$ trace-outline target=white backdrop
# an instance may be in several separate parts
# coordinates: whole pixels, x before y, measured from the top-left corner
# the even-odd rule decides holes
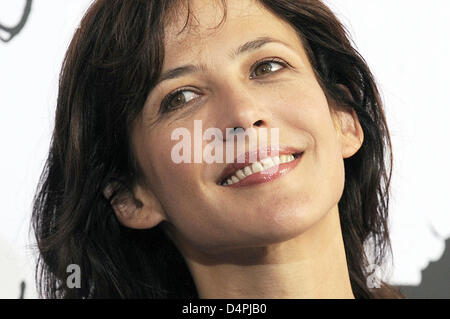
[[[348,28],[360,53],[366,59],[380,86],[385,104],[387,117],[393,141],[394,165],[390,222],[395,266],[386,270],[385,279],[396,285],[420,285],[421,272],[431,262],[440,259],[445,249],[445,239],[450,237],[450,166],[449,129],[450,103],[448,74],[450,70],[450,44],[447,33],[450,28],[450,2],[446,0],[421,1],[417,0],[328,0],[327,2]],[[21,280],[26,282],[25,298],[36,298],[34,275],[35,256],[29,246],[32,241],[28,234],[32,198],[48,151],[56,101],[58,75],[64,54],[73,33],[91,0],[34,0],[28,21],[19,35],[7,43],[0,42],[0,199],[0,298],[19,298]],[[6,26],[14,26],[19,22],[26,0],[0,0],[0,23]]]

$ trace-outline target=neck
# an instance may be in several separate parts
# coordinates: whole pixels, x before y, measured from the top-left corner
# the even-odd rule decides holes
[[[241,249],[230,254],[236,258],[236,263],[231,262],[223,263],[213,261],[206,263],[197,261],[188,257],[186,259],[201,299],[218,298],[232,299],[237,298],[247,299],[258,298],[272,299],[327,298],[354,298],[350,282],[340,224],[338,207],[336,206],[331,211],[312,227],[300,235],[287,241],[263,247]],[[241,263],[245,258],[245,264]],[[230,252],[227,256],[229,261]]]

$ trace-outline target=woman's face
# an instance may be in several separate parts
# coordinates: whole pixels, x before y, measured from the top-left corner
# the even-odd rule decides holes
[[[209,253],[244,247],[264,245],[283,241],[297,236],[309,228],[336,206],[342,194],[344,186],[344,167],[341,140],[332,118],[327,100],[315,76],[298,36],[292,27],[253,1],[227,1],[227,18],[222,26],[215,29],[222,17],[223,9],[219,2],[204,0],[190,1],[191,8],[198,22],[186,28],[181,34],[176,34],[184,27],[186,12],[181,12],[179,19],[166,26],[165,57],[162,73],[189,64],[202,67],[197,72],[185,73],[159,83],[149,94],[142,115],[133,132],[133,148],[150,188],[163,210],[166,220],[171,224],[170,233],[184,248]],[[178,128],[186,128],[194,139],[194,120],[201,120],[203,131],[207,128],[218,128],[225,134],[227,128],[239,127],[261,129],[279,128],[279,144],[304,151],[300,163],[288,173],[269,182],[240,187],[227,187],[216,184],[227,163],[175,163],[171,157],[172,148],[180,141],[171,139],[172,132]],[[245,43],[262,37],[276,40],[234,56],[230,54]],[[177,109],[162,115],[157,112],[165,97],[178,89],[183,89],[170,104]],[[276,61],[267,63],[255,70],[255,62],[275,57]]]

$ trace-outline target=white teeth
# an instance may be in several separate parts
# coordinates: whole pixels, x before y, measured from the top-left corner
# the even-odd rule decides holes
[[[268,169],[274,166],[284,163],[290,162],[296,159],[292,154],[289,155],[285,155],[269,157],[264,159],[259,162],[252,163],[244,168],[239,170],[225,182],[221,185],[231,185],[238,182],[242,180],[248,176]]]
[[[279,165],[280,161],[280,158],[278,156],[274,156],[273,158],[272,156],[272,160],[274,164],[275,165]]]
[[[243,171],[244,170],[238,170],[235,174],[240,180],[244,179],[246,176]]]
[[[270,167],[274,166],[274,164],[273,160],[270,157],[266,158],[262,160],[261,161],[262,164],[264,168],[265,169],[272,168]]]
[[[285,163],[287,158],[286,159],[286,155],[282,155],[278,158],[280,158],[280,163]]]
[[[264,169],[260,162],[256,162],[252,164],[251,168],[254,174],[255,173],[262,171]]]
[[[251,166],[247,166],[244,168],[244,172],[246,176],[248,176],[254,173],[252,171],[250,167]]]

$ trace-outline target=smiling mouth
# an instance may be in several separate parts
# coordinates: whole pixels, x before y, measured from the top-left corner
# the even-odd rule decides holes
[[[289,163],[294,161],[300,157],[304,152],[296,152],[298,153],[285,154],[277,156],[267,157],[259,161],[252,163],[244,163],[240,164],[241,168],[237,169],[232,173],[227,176],[220,181],[219,185],[224,186],[229,186],[240,182],[251,176],[262,172],[263,173],[276,166]]]

